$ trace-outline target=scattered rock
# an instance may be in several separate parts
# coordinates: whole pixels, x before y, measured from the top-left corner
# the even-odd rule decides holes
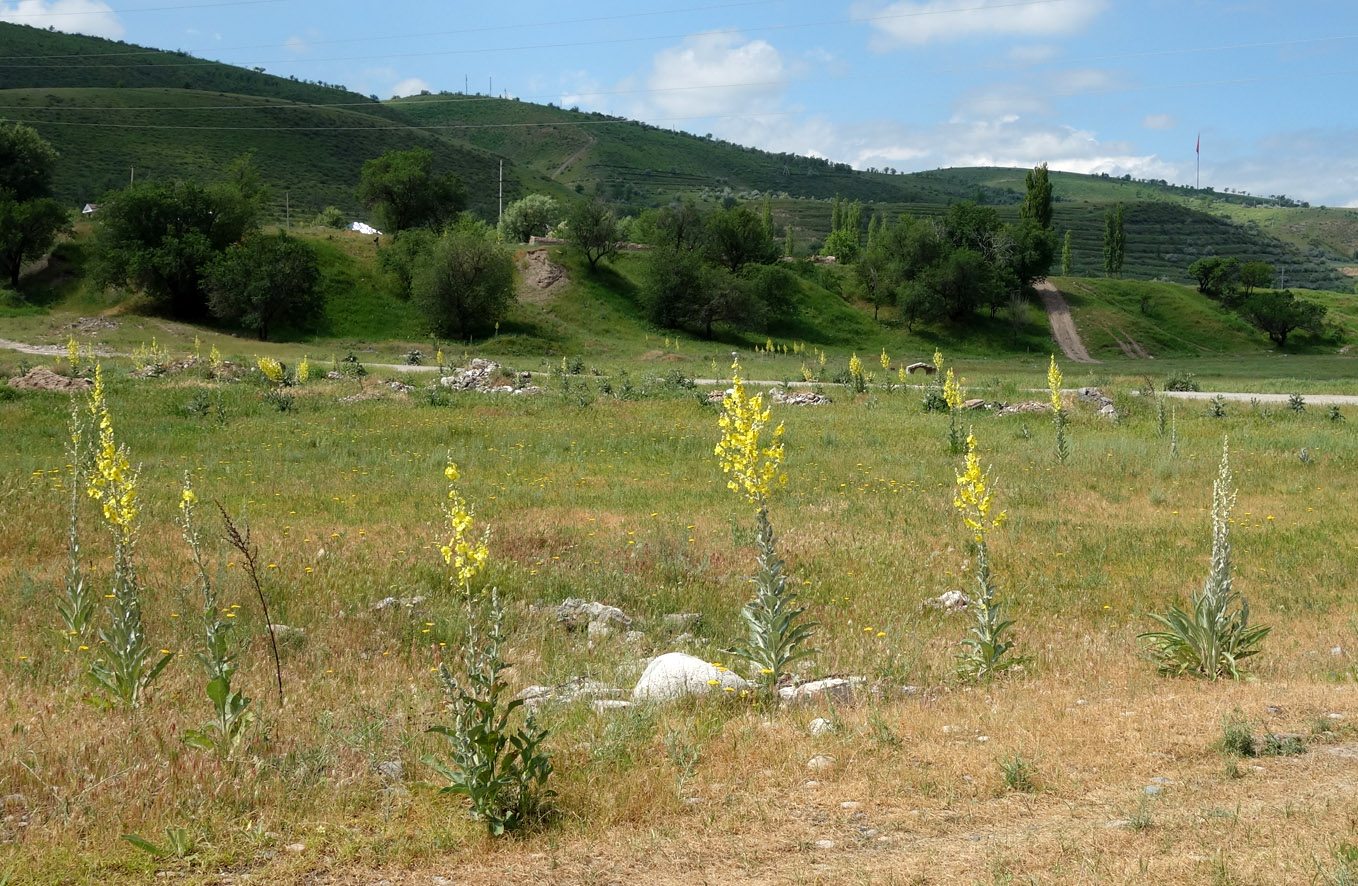
[[[841,678],[833,677],[793,686],[787,686],[779,689],[779,696],[784,704],[793,704],[820,701],[846,701],[850,699],[856,686],[865,682],[864,678],[860,677]]]
[[[707,404],[721,406],[728,391],[722,391],[718,390],[709,392],[707,396]]]
[[[1156,796],[1161,792],[1162,788],[1159,784],[1149,784],[1143,789],[1143,793],[1148,796]]]
[[[683,653],[669,652],[656,658],[648,665],[633,690],[632,697],[634,701],[665,701],[689,695],[703,695],[714,690],[727,690],[738,691],[747,687],[746,681],[724,668]]]
[[[1083,387],[1076,390],[1077,397],[1098,407],[1098,414],[1109,418],[1116,419],[1120,416],[1113,404],[1112,398],[1107,396],[1098,387]]]
[[[270,624],[269,627],[276,639],[280,640],[284,640],[292,638],[302,638],[305,634],[305,629],[281,624]]]
[[[808,760],[806,766],[813,771],[821,771],[831,769],[836,765],[837,761],[835,757],[830,755],[817,755]]]
[[[1330,653],[1333,656],[1339,657],[1344,655],[1345,651],[1342,645],[1337,645],[1331,648]]]
[[[501,379],[501,364],[481,358],[474,358],[468,366],[454,370],[452,374],[439,379],[439,384],[452,390],[477,391],[485,393],[517,393],[516,387],[512,384],[505,384]]]
[[[925,375],[934,375],[937,370],[933,363],[920,361],[906,366],[906,372],[912,375],[922,371]]]
[[[1001,416],[1050,412],[1052,407],[1049,402],[1033,401],[1026,401],[1021,403],[1002,405],[995,413],[996,417]]]
[[[327,372],[325,377],[329,380],[341,380],[344,378],[343,374],[337,371],[332,370]]]
[[[610,699],[600,699],[592,702],[591,707],[596,714],[600,715],[604,715],[608,713],[626,709],[631,707],[632,703],[626,700]]]
[[[301,843],[293,843],[285,846],[285,850],[291,853],[300,853],[306,850],[305,844]]]
[[[610,636],[614,633],[614,629],[612,625],[608,620],[602,618],[589,621],[586,630],[587,636],[591,641],[604,639]]]
[[[629,629],[633,620],[619,609],[596,601],[587,601],[581,598],[568,598],[555,608],[555,616],[558,622],[573,630],[599,622],[614,628]]]
[[[403,764],[401,760],[388,760],[379,762],[376,766],[378,773],[387,780],[393,782],[400,782],[403,776]]]
[[[815,848],[825,850],[832,849],[836,846],[833,840],[825,839],[815,841],[814,845]]]
[[[407,384],[394,380],[386,382],[386,386],[399,393],[406,394],[412,393],[416,388],[412,385]]]
[[[372,612],[381,612],[391,609],[402,608],[408,610],[412,610],[425,602],[427,598],[422,596],[396,597],[392,596],[379,601],[371,606]]]
[[[564,704],[577,701],[620,700],[627,694],[625,690],[603,682],[581,676],[575,677],[555,686],[534,685],[527,687],[516,695],[517,699],[524,701],[524,706],[530,710],[535,710],[545,704],[550,703]]]
[[[816,718],[809,723],[807,730],[810,735],[818,737],[830,734],[834,731],[833,723],[829,720],[825,718]]]
[[[662,616],[662,624],[665,629],[671,631],[686,631],[696,627],[701,620],[701,613],[669,613]]]
[[[10,378],[8,382],[10,387],[23,390],[39,390],[72,393],[89,389],[93,385],[89,379],[63,376],[46,367],[39,366],[31,369],[24,375]]]
[[[976,398],[963,401],[962,408],[971,410],[974,409],[986,408],[988,405],[984,399]]]
[[[862,803],[855,801],[844,801],[839,804],[841,809],[852,811],[861,808]]]
[[[830,397],[809,390],[787,391],[777,387],[769,391],[769,400],[773,403],[792,406],[812,406],[827,405],[833,402]]]
[[[82,317],[75,322],[68,324],[67,327],[86,334],[91,334],[101,331],[109,331],[117,329],[120,324],[116,321],[100,317]]]
[[[630,645],[639,645],[645,641],[646,637],[644,632],[637,630],[632,630],[626,632],[623,636],[623,641]]]
[[[908,697],[917,697],[921,691],[921,687],[913,685],[905,685],[900,687],[899,691],[901,695]]]
[[[926,606],[943,610],[949,613],[953,613],[966,611],[972,603],[961,590],[948,590],[935,599],[927,601]]]
[[[1118,819],[1109,821],[1105,824],[1105,828],[1107,829],[1128,828],[1132,826],[1132,821],[1125,819]]]

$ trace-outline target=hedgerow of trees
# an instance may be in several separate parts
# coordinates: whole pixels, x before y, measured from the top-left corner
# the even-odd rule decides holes
[[[67,212],[51,196],[53,170],[58,156],[56,151],[29,126],[0,123],[0,266],[14,289],[18,290],[21,269],[24,265],[45,255],[60,235],[71,229]]]

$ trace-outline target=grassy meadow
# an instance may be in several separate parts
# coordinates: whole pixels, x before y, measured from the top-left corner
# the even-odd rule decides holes
[[[149,640],[175,657],[139,713],[101,709],[82,676],[93,652],[68,647],[54,610],[67,554],[66,396],[5,390],[1,400],[0,585],[8,615],[0,624],[1,880],[11,884],[144,883],[160,870],[185,883],[445,882],[678,883],[715,869],[751,883],[1343,882],[1356,819],[1345,786],[1358,737],[1351,588],[1358,518],[1351,506],[1358,420],[1235,405],[1219,420],[1184,402],[1176,407],[1177,458],[1132,370],[1097,367],[1125,417],[1113,424],[1072,400],[1071,460],[1056,464],[1049,417],[967,414],[1010,520],[990,538],[994,572],[1027,665],[992,684],[956,681],[952,663],[970,618],[928,608],[925,601],[968,585],[969,539],[950,506],[959,457],[948,454],[946,415],[921,413],[918,391],[877,389],[818,408],[772,407],[786,428],[788,482],[770,505],[780,551],[818,627],[805,676],[858,674],[869,681],[853,703],[773,710],[717,698],[597,714],[584,703],[543,708],[557,794],[554,819],[519,838],[492,842],[421,760],[441,747],[424,731],[443,717],[434,666],[461,642],[464,616],[440,558],[445,459],[456,458],[478,523],[492,526],[489,581],[506,599],[513,689],[585,676],[630,690],[647,658],[676,648],[728,665],[753,567],[753,513],[726,488],[714,461],[717,410],[664,375],[715,361],[716,349],[670,364],[638,349],[626,360],[631,392],[613,378],[556,375],[537,396],[399,394],[381,383],[388,373],[301,385],[287,413],[267,404],[260,381],[216,382],[193,370],[147,381],[128,378],[125,360],[105,365],[116,435],[141,466],[138,567]],[[247,518],[259,551],[273,622],[300,629],[280,638],[285,701],[277,699],[264,619],[234,552],[209,542],[209,560],[244,641],[236,680],[261,717],[233,761],[185,746],[181,736],[208,719],[191,564],[173,520],[185,470],[200,498]],[[1156,612],[1200,585],[1208,570],[1210,493],[1224,435],[1229,435],[1239,497],[1233,529],[1237,586],[1272,633],[1240,683],[1161,678],[1135,638]],[[549,608],[570,596],[618,605],[645,637],[588,639],[556,624]],[[1013,396],[1045,385],[1045,361],[957,360],[977,396]],[[1307,754],[1236,761],[1216,749],[1227,717],[1256,729],[1303,735]],[[96,583],[108,578],[110,543],[89,500],[81,502],[83,556]],[[156,858],[119,838],[134,833],[163,846],[167,828],[185,828],[192,858]],[[749,356],[746,375],[777,378],[792,356]],[[1290,357],[1298,376],[1334,374],[1339,358]],[[692,638],[676,638],[663,614],[700,612]],[[1264,360],[1243,358],[1222,376],[1266,375]],[[428,597],[415,609],[372,607],[390,597]],[[208,539],[220,536],[220,521],[202,509]],[[813,717],[832,721],[828,735],[807,734]],[[829,769],[806,768],[816,754],[835,758]],[[6,377],[21,358],[0,351]],[[507,365],[536,370],[536,356]]]

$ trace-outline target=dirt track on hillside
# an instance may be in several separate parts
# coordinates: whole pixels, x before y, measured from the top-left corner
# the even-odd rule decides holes
[[[1077,363],[1095,363],[1099,362],[1090,356],[1078,333],[1070,314],[1069,306],[1061,292],[1050,281],[1044,281],[1035,285],[1048,317],[1053,336],[1066,358]]]

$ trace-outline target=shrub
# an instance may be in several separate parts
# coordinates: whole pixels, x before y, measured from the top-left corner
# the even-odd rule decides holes
[[[1176,370],[1169,375],[1164,384],[1164,391],[1195,392],[1202,390],[1193,373],[1180,370]]]
[[[417,260],[412,278],[411,288],[413,303],[420,309],[431,332],[438,337],[465,339],[470,335],[490,333],[515,298],[513,259],[509,252],[494,242],[494,235],[489,226],[465,213],[434,244],[429,254]]]

